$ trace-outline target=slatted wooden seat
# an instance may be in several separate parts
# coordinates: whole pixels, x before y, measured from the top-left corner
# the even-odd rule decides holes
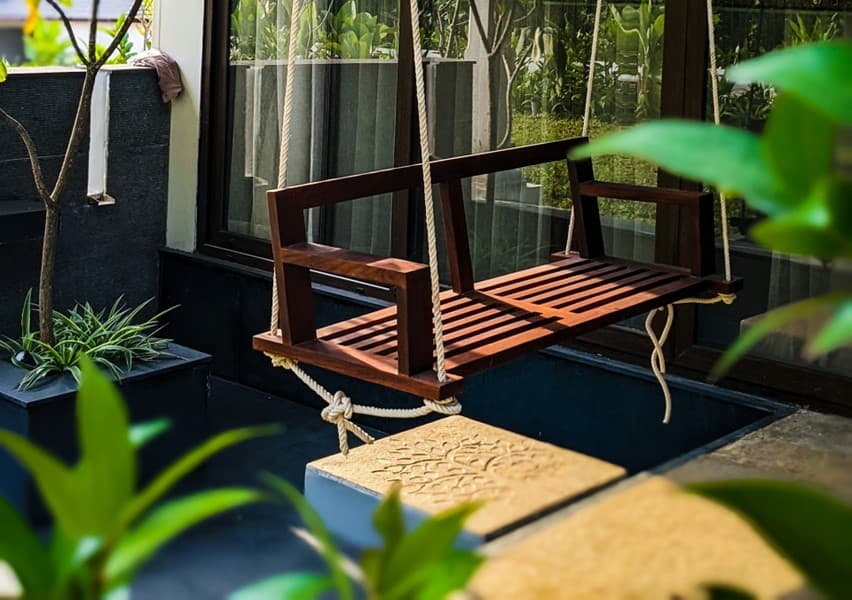
[[[429,274],[427,266],[396,258],[382,258],[306,242],[303,209],[422,186],[419,164],[286,188],[269,193],[273,251],[279,284],[280,332],[261,334],[254,338],[254,348],[433,400],[447,399],[461,391],[464,378],[516,357],[666,305],[677,300],[709,292],[734,292],[742,281],[727,282],[714,274],[713,201],[712,194],[596,182],[590,161],[567,162],[579,233],[579,253],[554,254],[550,263],[475,283],[471,264],[461,182],[463,178],[565,159],[569,150],[586,140],[578,138],[433,162],[433,180],[439,185],[453,288],[440,296],[449,381],[440,383],[433,372],[433,351]],[[605,257],[597,197],[673,204],[686,207],[691,213],[690,247],[692,255],[689,268],[640,263]],[[389,286],[396,290],[395,306],[316,330],[309,272],[313,269]]]

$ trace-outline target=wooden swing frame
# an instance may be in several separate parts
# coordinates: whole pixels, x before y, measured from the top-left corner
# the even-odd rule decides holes
[[[432,180],[439,188],[452,288],[441,295],[448,377],[441,383],[434,372],[434,349],[429,266],[398,258],[384,258],[307,242],[304,210],[423,186],[422,171],[418,164],[293,186],[268,192],[274,266],[278,283],[279,315],[278,332],[255,335],[253,343],[255,349],[432,400],[444,400],[461,393],[465,377],[529,353],[696,295],[736,293],[742,286],[742,279],[725,280],[715,269],[714,196],[709,193],[595,181],[592,160],[568,161],[569,151],[587,142],[582,137],[432,161]],[[474,281],[463,196],[462,179],[564,160],[568,170],[577,229],[578,252],[553,254],[550,263],[480,282]],[[681,206],[689,212],[689,267],[641,263],[609,257],[605,255],[598,197]],[[312,269],[393,288],[396,305],[317,330],[311,283]]]

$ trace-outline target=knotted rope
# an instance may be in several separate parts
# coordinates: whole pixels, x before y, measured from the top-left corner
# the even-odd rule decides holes
[[[313,378],[293,360],[286,357],[266,353],[274,366],[289,370],[328,405],[322,412],[322,418],[337,427],[339,447],[344,456],[349,453],[349,433],[366,443],[372,443],[375,439],[352,420],[355,414],[382,418],[405,419],[421,418],[430,414],[456,415],[461,413],[463,407],[455,397],[437,401],[424,398],[422,407],[407,409],[384,408],[354,404],[343,391],[332,393]],[[422,166],[433,317],[433,327],[436,356],[436,377],[442,383],[447,381],[446,358],[440,302],[440,289],[435,212],[432,184],[429,137],[419,20],[419,7],[416,0],[411,0],[411,21]],[[302,0],[293,0],[279,161],[278,188],[284,188],[287,183],[287,172],[293,104],[297,44]],[[270,333],[278,335],[280,309],[277,277],[273,276],[273,288]]]

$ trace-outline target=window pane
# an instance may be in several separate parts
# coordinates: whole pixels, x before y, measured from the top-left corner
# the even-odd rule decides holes
[[[362,0],[344,3],[304,2],[299,22],[291,138],[287,172],[289,185],[393,166],[395,129],[398,33],[397,3],[384,0]],[[229,167],[228,228],[233,232],[268,239],[269,229],[265,191],[278,186],[280,138],[284,104],[291,2],[280,0],[241,0],[232,3],[229,82],[230,108],[228,160]],[[390,198],[383,197],[338,205],[329,209],[311,211],[308,222],[311,237],[361,251],[385,254],[390,250]]]
[[[723,123],[760,132],[777,94],[772,88],[758,84],[734,85],[725,81],[723,75],[726,67],[778,48],[848,35],[852,24],[852,0],[773,0],[756,3],[751,0],[716,0],[717,54],[720,70],[720,101]],[[729,346],[736,337],[769,310],[801,299],[852,286],[852,269],[848,263],[823,264],[815,260],[772,252],[758,246],[749,238],[748,230],[762,216],[736,198],[729,201],[729,220],[732,239],[732,267],[734,275],[744,277],[747,285],[732,307],[700,307],[698,318],[698,342],[704,345],[722,348]],[[804,339],[816,332],[822,321],[818,318],[798,323],[772,336],[756,350],[755,355],[799,364]],[[846,375],[852,372],[852,352],[841,351],[810,366]],[[838,142],[841,147],[852,147],[848,137]],[[712,115],[711,97],[708,91],[708,115]]]

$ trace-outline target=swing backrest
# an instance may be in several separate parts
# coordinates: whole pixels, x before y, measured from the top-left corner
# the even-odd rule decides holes
[[[395,288],[401,333],[420,329],[429,330],[431,305],[427,266],[402,259],[377,257],[307,242],[304,210],[403,190],[422,188],[421,166],[417,164],[271,190],[268,194],[273,252],[279,285],[280,327],[289,344],[295,344],[315,338],[314,308],[310,280],[310,269],[388,286]],[[713,196],[707,193],[595,182],[590,160],[567,162],[577,220],[579,252],[585,258],[605,257],[597,197],[683,206],[690,211],[689,241],[691,253],[689,272],[703,277],[714,273],[713,220]],[[444,229],[453,290],[458,293],[472,291],[475,285],[464,206],[462,181],[466,178],[564,160],[572,149],[585,143],[587,139],[578,137],[557,141],[439,160],[432,162],[433,183],[440,186]],[[431,342],[427,335],[409,345],[401,338],[400,365],[410,363],[413,372],[432,360]]]

